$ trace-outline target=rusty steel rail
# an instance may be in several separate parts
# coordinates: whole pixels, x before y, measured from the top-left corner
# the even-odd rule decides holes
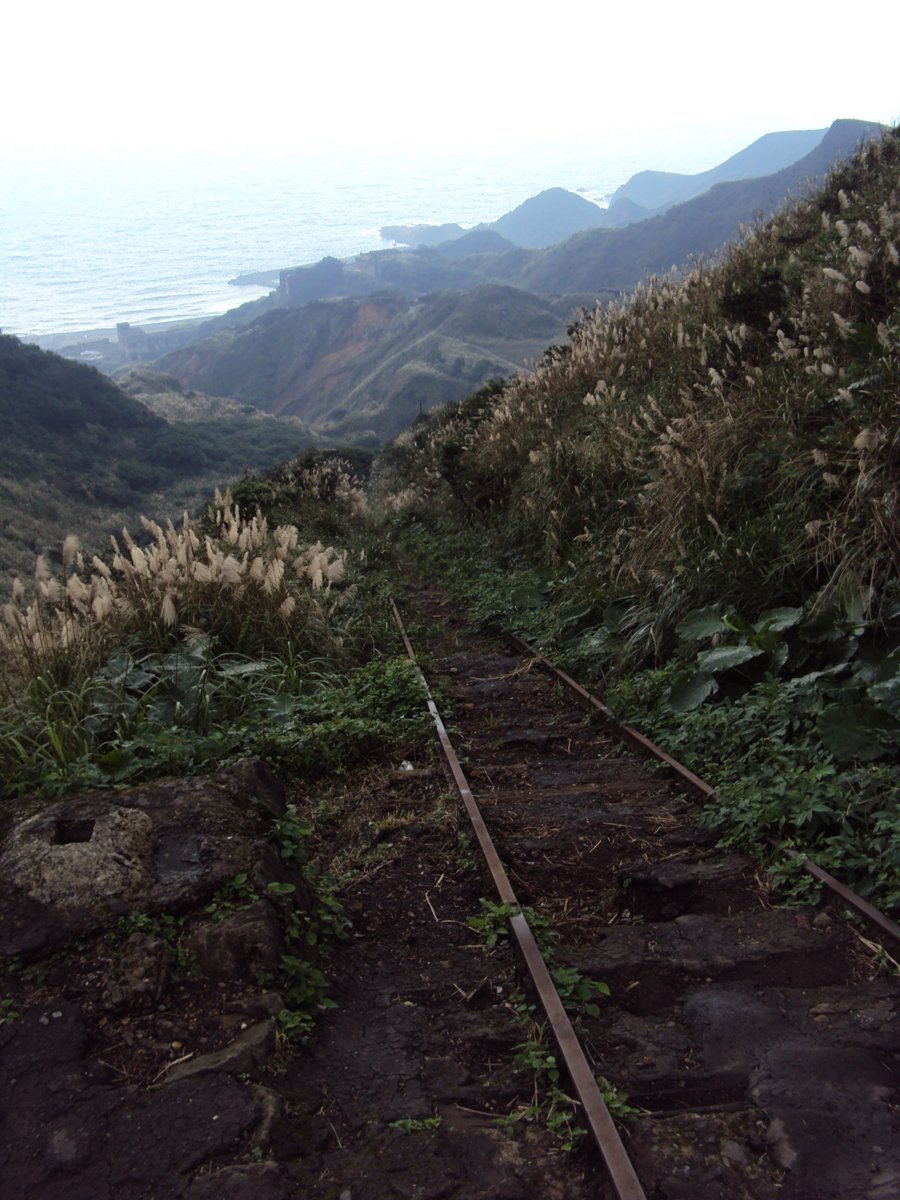
[[[500,859],[443,723],[424,675],[419,667],[396,604],[392,599],[391,607],[408,656],[417,668],[446,761],[471,822],[477,840],[501,901],[516,910],[510,917],[510,925],[575,1090],[617,1200],[646,1200],[646,1195],[636,1175],[590,1066],[560,998],[550,973],[518,901],[508,875]]]
[[[715,790],[708,784],[633,727],[620,724],[608,707],[518,635],[507,633],[505,638],[514,648],[527,655],[571,689],[583,704],[597,712],[608,729],[637,752],[667,764],[675,776],[692,792],[704,800],[715,799]],[[900,947],[900,925],[887,916],[827,872],[812,860],[793,849],[781,849],[790,858],[801,860],[801,868],[821,883],[841,902],[853,910],[885,940],[895,947]]]

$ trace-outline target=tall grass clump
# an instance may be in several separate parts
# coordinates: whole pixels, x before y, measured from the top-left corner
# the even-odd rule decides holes
[[[18,578],[0,623],[0,762],[6,790],[126,778],[143,767],[179,769],[214,762],[252,746],[251,732],[269,715],[290,709],[284,696],[297,696],[361,663],[371,647],[372,615],[360,594],[358,567],[347,550],[301,540],[295,525],[271,526],[263,514],[243,515],[229,494],[217,495],[203,518],[164,526],[145,519],[140,541],[126,531],[112,540],[111,555],[86,562],[75,537],[66,539],[60,568],[52,570],[43,556],[38,559],[30,592]]]
[[[334,452],[312,450],[261,474],[249,474],[232,488],[233,500],[245,509],[258,510],[271,521],[287,519],[302,531],[307,528],[314,529],[318,536],[345,537],[348,527],[357,526],[368,512],[368,500],[365,489],[365,479],[372,455],[363,451]]]
[[[148,537],[140,545],[125,528],[120,538],[113,537],[109,562],[95,556],[86,564],[74,537],[65,541],[62,572],[54,575],[43,556],[38,558],[30,597],[20,579],[13,582],[13,602],[4,607],[0,643],[5,657],[1,679],[8,695],[17,678],[29,678],[62,659],[75,659],[112,640],[134,637],[155,649],[193,631],[214,638],[222,652],[263,653],[291,647],[294,653],[336,654],[343,643],[339,612],[347,600],[347,553],[321,543],[301,544],[296,526],[282,525],[270,530],[265,517],[244,517],[228,495],[217,495],[205,520],[198,523],[186,515],[178,528],[169,521],[165,528],[146,518],[141,522]]]

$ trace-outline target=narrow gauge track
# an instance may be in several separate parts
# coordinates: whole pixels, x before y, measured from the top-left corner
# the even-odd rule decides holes
[[[900,1021],[895,983],[875,971],[853,930],[826,912],[779,908],[751,860],[717,850],[711,837],[696,825],[694,806],[672,782],[648,772],[607,727],[587,723],[556,679],[536,668],[533,653],[521,643],[515,656],[474,647],[440,598],[427,591],[416,600],[443,627],[442,644],[429,674],[453,697],[467,772],[450,765],[503,899],[534,907],[552,920],[561,941],[555,959],[609,985],[612,993],[599,1018],[580,1017],[580,1045],[537,968],[521,914],[510,922],[551,1021],[608,1172],[610,1194],[623,1200],[894,1200],[900,1196]],[[584,1079],[598,1073],[629,1097],[632,1108],[619,1140]]]

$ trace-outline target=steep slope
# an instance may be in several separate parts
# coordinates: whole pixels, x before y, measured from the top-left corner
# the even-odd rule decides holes
[[[392,294],[314,303],[275,311],[254,324],[163,358],[156,366],[178,379],[183,386],[226,396],[276,413],[296,415],[330,436],[367,436],[369,440],[393,436],[420,412],[461,397],[493,375],[508,376],[565,333],[566,313],[532,295],[508,287],[486,286],[467,293],[446,292],[414,303]]]
[[[703,821],[729,844],[765,853],[766,838],[810,856],[889,908],[900,907],[900,412],[900,130],[893,130],[837,169],[818,196],[797,203],[732,247],[717,264],[642,285],[628,300],[596,310],[530,375],[446,409],[397,438],[373,471],[384,507],[416,519],[397,522],[487,622],[541,639],[579,677],[602,679],[608,705],[620,720],[640,727],[710,784],[715,793]],[[815,896],[782,861],[771,868],[806,901]]]
[[[695,255],[710,254],[738,236],[741,226],[778,208],[790,193],[818,177],[877,127],[858,122],[836,122],[812,153],[787,169],[764,178],[723,184],[659,217],[619,229],[586,231],[542,251],[520,247],[496,253],[507,244],[495,230],[479,230],[442,246],[361,255],[346,264],[330,259],[310,268],[284,273],[279,306],[239,329],[227,330],[159,360],[159,368],[176,376],[183,386],[309,421],[328,436],[361,438],[368,444],[395,433],[419,413],[462,396],[492,376],[505,377],[560,338],[575,309],[628,290],[649,273],[664,273]],[[536,206],[522,205],[520,237],[536,212],[536,232],[549,213],[565,211],[583,221],[585,208],[602,218],[602,209],[557,188]],[[453,288],[451,306],[478,312],[482,327],[470,326],[464,337],[441,328],[444,310],[440,293]],[[468,302],[458,297],[460,289],[482,290]],[[300,304],[322,291],[332,299]]]
[[[836,121],[812,152],[796,163],[763,178],[718,184],[704,194],[668,210],[665,215],[617,230],[582,232],[525,264],[502,259],[497,265],[498,273],[509,262],[509,282],[542,295],[609,290],[628,291],[648,274],[663,274],[694,256],[711,254],[740,235],[741,227],[772,214],[788,197],[810,192],[834,165],[853,153],[864,139],[879,135],[881,127],[868,122]]]
[[[628,290],[648,273],[668,271],[673,264],[680,266],[693,256],[711,253],[739,235],[741,225],[770,214],[791,195],[820,182],[828,170],[851,153],[864,138],[876,135],[881,127],[864,121],[836,121],[823,136],[817,131],[778,135],[773,147],[765,138],[703,176],[675,177],[679,187],[707,187],[707,191],[654,219],[627,196],[620,196],[607,211],[564,189],[550,189],[478,232],[493,230],[519,246],[500,254],[502,243],[478,244],[478,253],[461,253],[475,248],[468,235],[434,247],[408,251],[373,252],[342,265],[334,260],[284,273],[281,300],[294,304],[318,298],[362,295],[389,288],[410,296],[451,288],[469,288],[497,281],[544,296],[598,296]],[[815,144],[808,154],[772,174],[708,187],[714,180],[761,168],[766,161],[778,161],[805,147],[811,139]]]
[[[718,266],[642,286],[626,304],[596,310],[574,329],[571,341],[485,404],[483,397],[437,414],[429,425],[404,434],[387,456],[400,489],[418,488],[421,504],[480,518],[504,545],[540,563],[584,564],[584,585],[608,600],[625,593],[644,607],[663,606],[665,630],[691,603],[798,604],[818,589],[863,588],[867,603],[896,616],[900,569],[900,473],[896,385],[900,351],[900,133],[896,129],[835,172],[821,196],[797,204],[731,249]]]
[[[559,187],[550,188],[530,198],[498,219],[476,228],[495,230],[520,247],[541,249],[561,241],[583,230],[595,228],[616,228],[663,213],[667,208],[701,194],[717,183],[773,174],[806,156],[821,142],[826,130],[769,133],[708,171],[690,175],[648,170],[637,173],[617,190],[608,209],[601,208],[577,194]],[[411,246],[440,245],[450,240],[459,241],[463,231],[458,224],[441,225],[387,226],[382,229],[382,236]]]
[[[351,299],[324,301],[275,310],[240,330],[228,330],[158,361],[156,368],[175,377],[183,386],[230,398],[269,411],[304,415],[306,398],[316,396],[324,373],[329,375],[334,388],[342,388],[353,360],[365,355],[408,304],[398,296],[380,295],[361,300]]]
[[[186,424],[170,423],[124,392],[94,368],[75,363],[9,336],[0,335],[0,416],[4,431],[0,454],[0,572],[32,570],[36,553],[59,546],[66,535],[76,529],[97,546],[108,530],[134,520],[145,509],[175,513],[250,466],[268,466],[311,444],[307,430],[271,420],[262,422],[238,415]]]
[[[659,210],[701,194],[717,183],[733,181],[774,174],[805,157],[822,142],[826,129],[777,132],[767,134],[710,170],[691,175],[648,170],[635,174],[613,194],[612,204],[628,200],[646,210]]]

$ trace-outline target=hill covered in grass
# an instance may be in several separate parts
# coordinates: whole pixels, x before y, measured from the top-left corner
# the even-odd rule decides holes
[[[390,291],[359,300],[351,297],[277,309],[245,328],[224,332],[160,359],[156,367],[178,379],[183,386],[225,396],[272,413],[297,416],[328,437],[378,443],[392,436],[423,412],[463,396],[492,377],[513,375],[527,360],[539,357],[547,343],[565,335],[567,309],[511,287],[487,285],[466,292],[450,291],[412,301]]]
[[[753,229],[716,264],[646,283],[626,300],[595,310],[528,376],[445,409],[397,438],[383,454],[378,473],[381,500],[427,543],[441,570],[456,576],[486,619],[517,626],[551,646],[581,675],[606,680],[619,713],[646,725],[720,789],[721,805],[710,816],[736,842],[754,843],[764,834],[813,846],[833,866],[858,855],[863,887],[900,897],[900,825],[896,812],[900,739],[900,409],[900,133],[893,129],[832,174],[821,192]]]
[[[647,169],[634,175],[612,195],[610,209],[626,199],[646,212],[657,211],[701,194],[718,183],[772,175],[802,159],[818,147],[827,131],[820,129],[775,132],[764,135],[722,163],[706,171],[691,175]]]
[[[186,506],[192,507],[217,484],[224,484],[248,468],[272,465],[312,444],[305,427],[231,413],[188,423],[166,421],[95,370],[5,335],[0,335],[0,415],[4,431],[0,456],[0,568],[6,577],[11,570],[30,573],[35,555],[77,530],[89,545],[100,545],[110,530],[135,521],[142,511],[179,513]]]

